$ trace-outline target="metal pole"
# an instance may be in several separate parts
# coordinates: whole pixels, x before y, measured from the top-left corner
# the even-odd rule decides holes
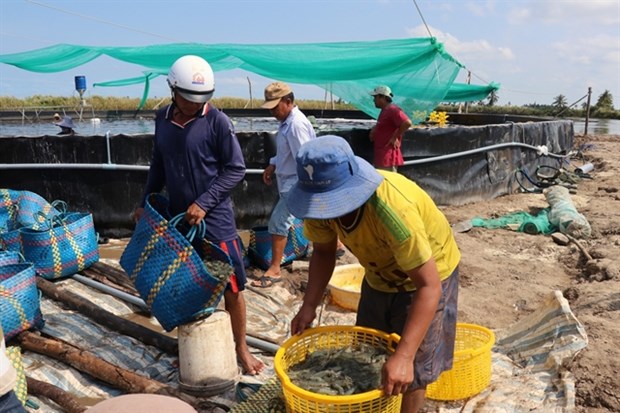
[[[584,131],[584,136],[588,136],[588,128],[590,109],[590,105],[592,89],[590,86],[588,89],[588,95],[586,107],[586,113]]]

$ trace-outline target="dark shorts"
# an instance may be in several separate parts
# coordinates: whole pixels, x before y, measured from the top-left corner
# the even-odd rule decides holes
[[[414,380],[409,389],[423,388],[437,380],[441,372],[452,368],[456,330],[458,287],[458,267],[450,277],[442,282],[442,293],[437,310],[429,328],[416,354],[414,364]],[[386,332],[401,334],[403,330],[411,302],[415,292],[389,293],[378,291],[372,288],[364,281],[362,287],[361,297],[358,310],[356,325],[372,328]]]
[[[238,238],[228,241],[221,241],[216,243],[220,248],[230,256],[234,269],[234,274],[231,275],[229,282],[226,288],[234,292],[244,291],[247,280],[243,259],[242,242],[239,236]]]
[[[0,412],[5,413],[26,413],[26,411],[22,404],[17,397],[14,391],[10,391],[4,395],[0,396]]]

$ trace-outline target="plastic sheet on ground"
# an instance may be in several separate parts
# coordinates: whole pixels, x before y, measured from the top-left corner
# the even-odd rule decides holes
[[[584,328],[571,311],[568,302],[559,291],[554,291],[546,299],[539,309],[515,324],[504,330],[496,331],[496,344],[493,349],[492,360],[493,371],[490,386],[481,393],[463,403],[459,403],[452,407],[439,407],[438,412],[462,413],[479,412],[509,413],[537,411],[569,413],[575,411],[575,399],[574,376],[565,368],[578,352],[587,346],[588,339]]]
[[[496,331],[497,340],[493,355],[493,374],[491,384],[486,390],[466,402],[428,402],[442,412],[523,412],[533,410],[549,412],[570,412],[574,410],[575,396],[573,375],[563,367],[587,344],[587,337],[582,326],[574,316],[560,292],[554,292],[536,312],[506,330]],[[178,387],[177,357],[101,326],[77,312],[66,310],[50,299],[42,297],[42,310],[46,323],[43,332],[90,351],[99,357],[120,367],[134,371],[174,387]],[[300,301],[298,296],[288,290],[298,290],[292,273],[293,280],[287,280],[269,289],[247,289],[246,296],[248,311],[248,334],[281,344],[289,336],[288,327]],[[85,404],[92,405],[98,401],[119,395],[120,391],[112,388],[62,363],[26,350],[22,356],[27,376],[51,383],[71,393]],[[247,402],[240,402],[234,390],[217,396],[214,401],[224,401],[233,407],[233,411],[261,413],[256,402],[251,410],[246,410],[255,396],[260,397],[263,404],[280,391],[273,368],[273,355],[252,348],[253,353],[264,361],[268,368],[259,376],[242,376],[241,381],[251,383],[266,383],[257,394],[251,395]],[[74,280],[60,281],[74,293],[86,298],[110,312],[136,321],[135,309],[121,300],[88,287]],[[333,306],[326,301],[321,312],[321,325],[354,324],[355,314]],[[30,396],[40,407],[37,413],[54,413],[62,411],[52,402]],[[143,318],[137,321],[144,325],[157,324],[154,319]]]
[[[558,290],[549,295],[542,307],[526,318],[507,329],[495,332],[497,341],[492,353],[492,378],[489,387],[478,395],[466,401],[446,402],[427,401],[427,407],[435,407],[435,411],[447,413],[487,412],[500,413],[511,413],[536,411],[569,413],[575,410],[575,392],[573,375],[564,367],[581,350],[587,346],[588,339],[583,327],[570,310],[568,303]],[[275,403],[275,399],[281,396],[281,386],[272,381],[246,400],[233,407],[233,413],[268,413]]]
[[[177,357],[125,335],[120,334],[100,325],[81,313],[64,309],[62,304],[43,296],[41,300],[41,309],[45,320],[44,333],[89,351],[105,361],[174,387],[178,387]],[[245,295],[247,304],[248,334],[266,341],[280,344],[289,337],[289,325],[301,301],[287,290],[289,280],[285,280],[277,286],[269,289],[247,289]],[[23,351],[22,358],[26,375],[35,379],[53,384],[70,393],[86,405],[93,405],[98,402],[122,394],[119,390],[106,385],[88,375],[52,358],[29,351]],[[136,308],[122,300],[101,292],[72,279],[64,279],[56,283],[111,313],[165,333],[155,319],[136,313]],[[331,306],[326,298],[321,317],[323,324],[354,324],[356,314]],[[267,367],[259,376],[242,376],[242,382],[265,383],[274,378],[273,355],[257,349],[251,349],[253,353],[264,361]],[[36,413],[55,413],[63,411],[55,403],[29,395],[30,399],[40,406]],[[233,404],[237,401],[234,389],[211,399],[224,404]],[[176,329],[167,334],[176,337]],[[105,260],[107,264],[114,264],[113,260]]]

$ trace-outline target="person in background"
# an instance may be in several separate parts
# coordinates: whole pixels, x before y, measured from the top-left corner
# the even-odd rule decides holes
[[[53,116],[54,123],[60,122],[62,118],[61,117],[59,113],[55,113]]]
[[[378,86],[370,92],[374,99],[375,107],[381,109],[376,125],[371,129],[369,137],[373,143],[374,151],[374,158],[373,163],[376,168],[396,172],[399,166],[403,165],[404,161],[401,149],[402,139],[404,132],[412,126],[412,122],[402,109],[392,102],[393,95],[391,89],[387,86]]]
[[[70,116],[64,116],[60,122],[56,122],[54,123],[55,125],[61,127],[61,131],[56,135],[68,136],[72,136],[76,134],[74,130],[75,126]]]
[[[365,270],[356,322],[357,325],[401,335],[400,343],[382,367],[382,388],[385,395],[403,394],[402,413],[417,413],[424,403],[426,386],[436,380],[442,371],[452,368],[456,331],[459,251],[448,221],[427,193],[412,181],[397,173],[377,170],[364,160],[355,156],[347,142],[341,137],[328,135],[314,139],[301,147],[296,158],[298,181],[289,193],[288,206],[294,215],[304,219],[305,236],[315,245],[310,261],[308,283],[301,306],[291,323],[291,334],[299,334],[311,325],[335,266],[334,254],[338,237],[358,259]]]
[[[281,271],[281,262],[283,257],[289,231],[294,222],[294,216],[289,212],[286,202],[289,191],[297,180],[295,155],[302,144],[316,137],[314,127],[308,119],[294,103],[294,94],[289,85],[282,82],[273,82],[264,89],[265,102],[260,107],[269,109],[271,113],[280,123],[276,138],[276,155],[270,159],[269,164],[263,172],[263,182],[267,185],[271,185],[275,176],[279,197],[278,201],[271,214],[268,226],[272,241],[272,258],[270,266],[260,278],[252,282],[252,286],[264,288],[272,286],[274,283],[282,280]]]
[[[1,325],[0,328],[0,412],[5,413],[27,413],[14,391],[17,378],[17,373],[11,362],[6,354],[6,348],[4,336]]]
[[[141,206],[133,213],[136,222],[143,213],[144,201],[149,194],[160,192],[165,187],[169,196],[169,211],[172,216],[184,213],[187,224],[192,226],[204,221],[206,225],[206,238],[217,245],[230,255],[235,271],[231,277],[224,294],[225,308],[230,314],[237,355],[245,373],[253,375],[260,373],[264,368],[264,363],[251,354],[246,342],[246,305],[243,292],[247,280],[242,256],[242,245],[237,231],[230,193],[245,176],[245,165],[242,152],[231,121],[226,115],[208,102],[213,95],[215,86],[213,71],[207,61],[198,56],[186,55],[175,61],[168,73],[168,82],[172,96],[172,103],[156,113],[153,153]]]

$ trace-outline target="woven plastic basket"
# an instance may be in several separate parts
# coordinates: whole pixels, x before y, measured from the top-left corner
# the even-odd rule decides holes
[[[474,396],[486,388],[490,382],[492,369],[491,358],[491,350],[495,341],[494,332],[484,327],[472,324],[457,323],[453,369],[443,372],[435,382],[427,386],[426,397],[435,400],[458,400]]]
[[[328,326],[309,329],[300,335],[293,336],[286,341],[277,352],[274,361],[275,371],[281,383],[288,413],[347,413],[351,412],[362,413],[380,412],[385,413],[400,413],[402,395],[385,397],[380,389],[358,394],[343,396],[335,396],[319,394],[305,390],[292,383],[287,374],[289,368],[305,360],[308,354],[321,349],[337,349],[358,344],[366,344],[393,352],[400,338],[396,333],[390,335],[377,330],[354,326]]]

